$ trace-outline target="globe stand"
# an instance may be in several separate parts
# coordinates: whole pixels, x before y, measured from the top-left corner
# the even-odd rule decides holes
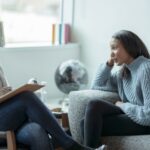
[[[69,104],[69,99],[67,94],[65,94],[63,98],[60,102],[62,111],[64,112],[68,112]]]

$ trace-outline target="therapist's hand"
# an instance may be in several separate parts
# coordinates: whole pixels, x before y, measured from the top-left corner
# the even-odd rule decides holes
[[[12,89],[12,87],[8,86],[9,87],[4,87],[0,88],[0,96],[1,96],[11,91]]]

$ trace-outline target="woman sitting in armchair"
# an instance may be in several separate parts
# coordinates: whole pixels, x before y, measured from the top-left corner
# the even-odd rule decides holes
[[[100,137],[103,135],[109,136],[118,135],[127,135],[150,134],[150,56],[148,51],[146,47],[142,41],[137,35],[130,31],[125,30],[121,30],[113,35],[110,44],[111,53],[110,57],[106,63],[100,65],[92,85],[92,89],[96,90],[100,90],[113,92],[117,92],[121,99],[121,101],[118,101],[114,104],[113,104],[102,99],[100,100],[93,100],[88,103],[86,110],[85,117],[81,123],[84,142],[86,146],[95,147],[99,145],[100,141]],[[112,72],[114,65],[115,64],[121,68],[118,71]]]

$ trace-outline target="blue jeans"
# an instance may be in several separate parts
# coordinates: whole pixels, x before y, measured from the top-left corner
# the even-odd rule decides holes
[[[53,147],[52,143],[52,139],[48,137],[47,133],[39,124],[32,122],[30,122],[25,124],[16,131],[16,135],[17,145],[20,145],[21,147],[25,147],[24,146],[28,148],[28,149],[35,150],[54,150]]]
[[[15,133],[18,133],[17,137],[18,141],[23,142],[23,138],[27,135],[24,135],[32,130],[32,134],[34,135],[35,134],[36,136],[36,132],[37,128],[39,128],[45,132],[51,135],[53,141],[58,144],[65,149],[66,149],[75,143],[75,142],[70,136],[66,134],[58,123],[55,117],[51,112],[41,101],[34,93],[27,91],[21,93],[7,101],[0,104],[0,130],[2,131],[13,129],[11,130],[19,131]],[[29,120],[35,123],[34,125],[32,124],[24,126],[25,129],[23,129],[23,125]],[[31,128],[36,125],[35,131]],[[41,143],[41,137],[39,140],[40,140]],[[39,150],[41,149],[37,149],[35,150]],[[25,132],[21,131],[24,130]]]

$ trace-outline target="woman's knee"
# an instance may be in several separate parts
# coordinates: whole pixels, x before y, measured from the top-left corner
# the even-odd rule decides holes
[[[89,111],[93,113],[101,113],[105,112],[105,108],[108,106],[108,102],[107,102],[103,100],[93,100],[89,102],[87,106],[87,111]]]
[[[35,94],[31,91],[25,91],[21,92],[19,95],[18,93],[18,97],[24,98],[28,98],[34,96]]]
[[[87,106],[87,109],[94,110],[96,110],[98,107],[98,110],[101,106],[101,102],[102,103],[100,100],[93,100],[89,102]]]
[[[38,102],[39,100],[39,98],[35,95],[36,94],[31,91],[23,91],[25,92],[21,92],[21,93],[17,95],[17,99],[21,99],[22,101],[22,103],[26,104],[24,105],[34,104]]]

